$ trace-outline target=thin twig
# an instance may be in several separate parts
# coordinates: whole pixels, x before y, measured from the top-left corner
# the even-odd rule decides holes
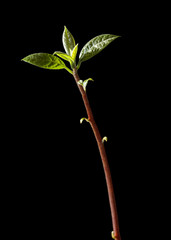
[[[117,210],[114,192],[111,174],[105,149],[103,141],[96,123],[94,119],[93,115],[89,102],[86,92],[80,84],[77,83],[81,80],[80,79],[78,75],[77,70],[75,67],[73,70],[73,75],[81,94],[86,110],[88,116],[88,120],[91,126],[95,136],[98,146],[105,174],[106,181],[109,199],[110,206],[111,212],[113,229],[112,233],[112,237],[117,240],[121,240],[121,238],[119,228],[119,224],[118,219]]]

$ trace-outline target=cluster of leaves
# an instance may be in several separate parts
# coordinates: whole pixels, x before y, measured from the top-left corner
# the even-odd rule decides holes
[[[72,70],[76,67],[77,69],[80,67],[81,63],[88,60],[96,55],[100,52],[114,40],[119,37],[119,36],[108,34],[104,34],[97,36],[89,41],[82,49],[79,55],[78,65],[76,62],[76,60],[78,49],[78,44],[76,44],[74,38],[70,32],[66,27],[64,27],[64,31],[63,33],[62,40],[65,51],[65,52],[56,51],[52,54],[46,53],[36,53],[29,55],[26,57],[22,59],[22,60],[26,62],[42,68],[49,69],[65,69],[70,73],[72,74]],[[65,60],[69,62],[71,68],[68,68],[65,64],[61,59]],[[86,85],[87,82],[83,83],[84,82],[80,82],[81,85],[84,84]],[[89,78],[87,81],[90,80]]]

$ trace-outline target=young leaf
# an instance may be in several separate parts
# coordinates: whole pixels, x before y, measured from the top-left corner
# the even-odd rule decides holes
[[[74,48],[72,52],[72,55],[71,55],[74,62],[76,61],[76,58],[78,50],[78,43]]]
[[[107,143],[108,139],[106,136],[104,137],[103,137],[102,142],[103,144],[105,140]]]
[[[85,92],[86,92],[86,88],[88,83],[88,81],[95,81],[91,78],[90,78],[88,79],[87,79],[83,81],[84,80],[80,80],[79,79],[78,84],[82,86]]]
[[[112,231],[111,234],[112,238],[115,239],[114,231]]]
[[[62,40],[64,48],[66,53],[71,56],[72,54],[72,52],[75,46],[75,41],[72,35],[66,27],[65,25],[64,30]]]
[[[93,57],[99,53],[106,47],[114,40],[119,37],[119,36],[108,34],[104,34],[97,36],[89,41],[82,49],[79,56],[79,65],[83,62]]]
[[[80,121],[80,123],[81,125],[84,120],[88,122],[90,121],[88,119],[84,117],[85,118],[81,118]]]
[[[57,55],[63,59],[69,61],[67,62],[73,63],[74,61],[72,57],[65,53],[58,51],[56,51],[52,54]]]
[[[24,61],[31,64],[36,66],[39,67],[47,69],[62,69],[66,67],[66,66],[63,61],[59,58],[53,55],[46,53],[36,53],[29,55],[26,57],[22,59]]]

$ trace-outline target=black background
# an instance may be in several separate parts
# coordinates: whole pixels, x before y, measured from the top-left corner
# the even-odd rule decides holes
[[[38,6],[29,2],[19,6],[20,10],[13,14],[13,21],[10,22],[11,48],[10,54],[13,59],[13,66],[6,71],[7,76],[4,103],[9,107],[5,107],[5,136],[4,141],[8,146],[5,157],[7,166],[5,182],[8,183],[7,194],[6,220],[12,226],[7,233],[15,235],[19,239],[54,239],[58,238],[91,239],[110,239],[110,234],[112,227],[104,174],[97,146],[89,124],[85,122],[80,126],[80,118],[87,116],[79,92],[72,76],[64,70],[55,71],[40,69],[20,61],[24,57],[32,53],[45,52],[63,51],[62,40],[63,29],[65,24],[73,35],[81,50],[85,43],[95,36],[105,33],[118,35],[122,37],[117,39],[97,56],[82,64],[79,73],[81,79],[93,78],[95,82],[89,82],[87,92],[93,112],[102,136],[107,136],[109,141],[105,144],[113,179],[116,198],[122,239],[137,239],[143,228],[142,221],[143,205],[147,200],[144,196],[145,190],[143,186],[144,179],[149,173],[147,153],[151,146],[150,141],[152,130],[148,134],[148,140],[143,141],[149,131],[151,107],[146,108],[148,95],[147,82],[143,80],[143,69],[139,70],[140,63],[137,57],[142,50],[142,46],[138,43],[139,37],[138,33],[142,25],[141,19],[137,18],[141,12],[141,6],[134,6],[109,2],[104,5],[100,6],[92,2],[66,3],[42,3]],[[134,226],[134,233],[131,227]]]

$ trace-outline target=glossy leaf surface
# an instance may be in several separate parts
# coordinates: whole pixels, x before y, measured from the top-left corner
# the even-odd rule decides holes
[[[73,58],[67,54],[59,51],[54,52],[54,55],[57,55],[63,59],[71,63],[74,62]]]
[[[84,61],[88,60],[93,57],[99,53],[113,41],[117,38],[119,37],[119,36],[108,34],[104,34],[97,36],[89,41],[82,49],[79,56],[79,63],[83,62]]]
[[[72,52],[72,55],[71,55],[74,62],[76,61],[76,58],[78,50],[78,43],[74,48]]]
[[[21,60],[36,66],[39,67],[47,69],[62,69],[66,68],[66,66],[63,61],[59,58],[53,55],[46,53],[36,53],[29,55]]]
[[[65,26],[62,38],[63,45],[66,53],[71,56],[72,54],[72,52],[75,46],[75,42],[74,38],[67,28]]]

